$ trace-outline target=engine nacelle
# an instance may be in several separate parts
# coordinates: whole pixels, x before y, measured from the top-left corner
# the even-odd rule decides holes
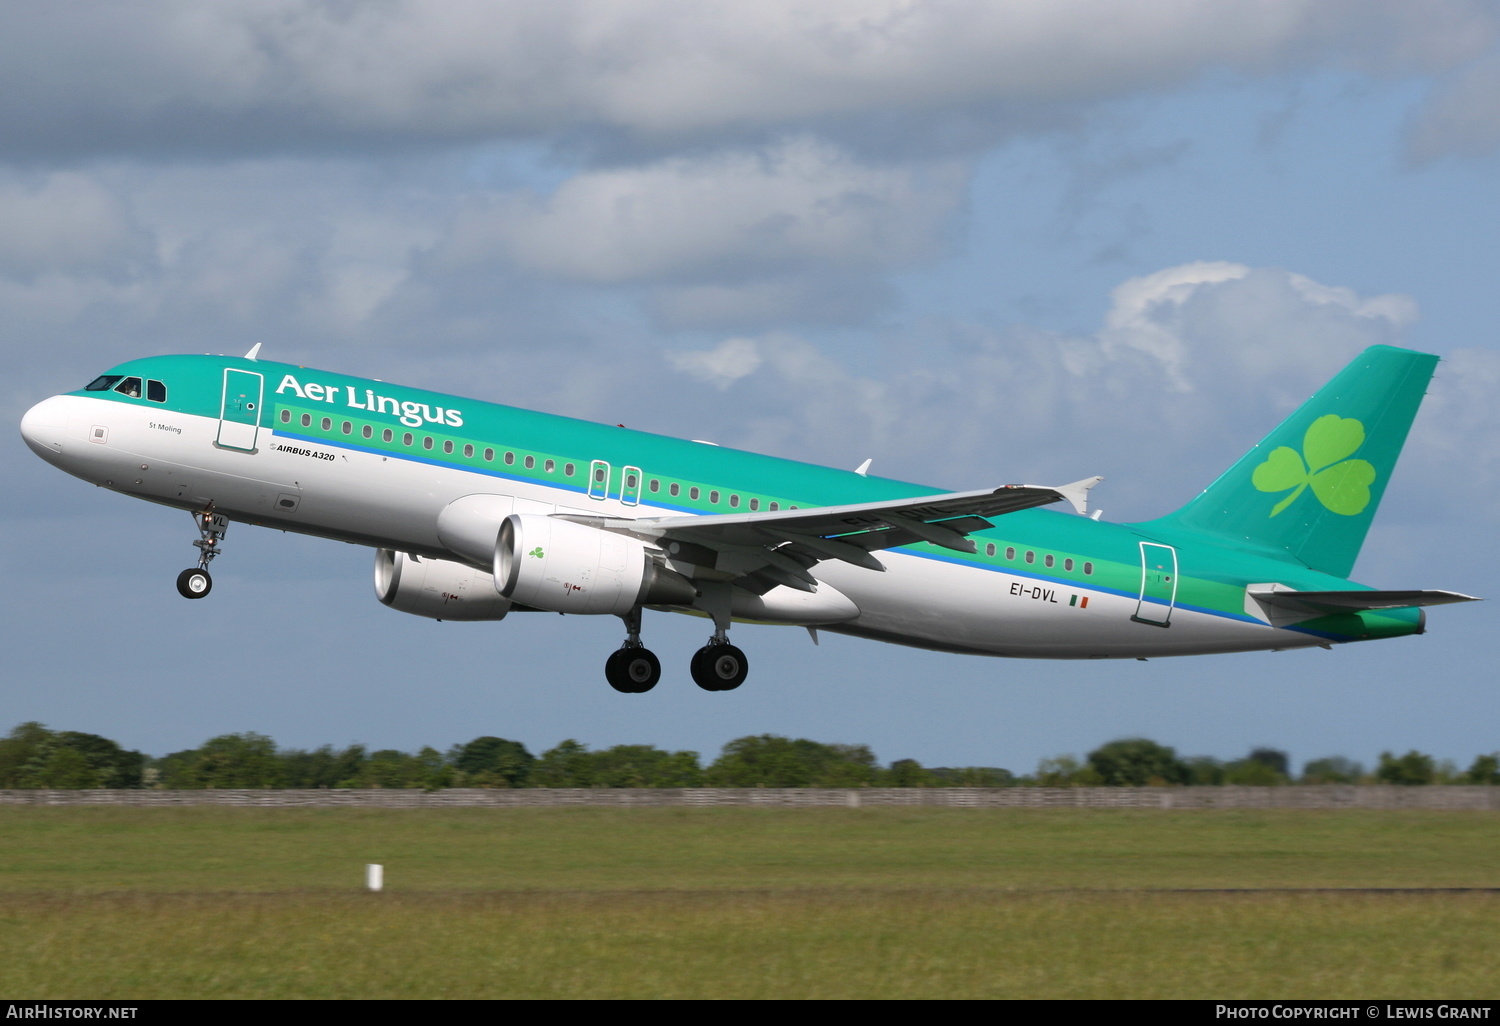
[[[515,603],[560,613],[622,615],[641,604],[685,605],[693,603],[698,592],[688,579],[655,563],[640,540],[543,515],[512,514],[502,523],[494,558],[494,579],[501,595]]]
[[[375,591],[380,602],[396,610],[439,620],[469,621],[502,620],[507,614],[512,603],[496,591],[494,579],[489,573],[452,561],[413,556],[388,549],[377,549],[374,572]]]

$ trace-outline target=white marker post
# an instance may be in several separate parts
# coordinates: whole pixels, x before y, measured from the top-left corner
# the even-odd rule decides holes
[[[383,888],[383,865],[379,864],[366,864],[366,886],[368,891],[373,892],[380,892]]]

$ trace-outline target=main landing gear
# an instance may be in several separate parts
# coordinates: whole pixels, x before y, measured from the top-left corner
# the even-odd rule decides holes
[[[627,638],[622,647],[610,655],[606,663],[605,672],[607,680],[614,689],[623,693],[643,693],[652,689],[661,677],[661,665],[659,659],[641,643],[640,634],[642,610],[638,606],[622,617],[627,629]]]
[[[737,688],[745,681],[748,671],[748,665],[744,652],[729,643],[722,634],[716,633],[705,646],[695,653],[690,664],[691,675],[700,688],[709,691],[729,691]]]
[[[218,544],[227,532],[228,520],[221,515],[213,513],[211,508],[193,514],[200,538],[192,543],[201,551],[197,567],[181,571],[176,582],[177,589],[184,598],[197,599],[207,596],[212,588],[212,579],[207,567],[219,553]]]
[[[657,656],[644,646],[640,638],[641,608],[637,608],[622,616],[627,629],[627,637],[621,648],[610,655],[605,666],[606,680],[615,690],[624,693],[643,693],[651,690],[660,680],[661,664]],[[716,622],[716,630],[709,643],[695,653],[690,663],[690,672],[697,685],[707,691],[728,691],[739,687],[747,677],[748,663],[744,652],[727,642],[727,622],[721,626]]]

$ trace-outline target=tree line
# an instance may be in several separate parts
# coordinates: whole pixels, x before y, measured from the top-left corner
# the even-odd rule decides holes
[[[325,788],[442,788],[819,787],[1197,786],[1324,784],[1500,784],[1500,753],[1481,755],[1465,770],[1412,749],[1404,755],[1382,752],[1373,770],[1342,756],[1312,759],[1294,776],[1285,751],[1257,747],[1241,759],[1222,761],[1208,756],[1180,757],[1172,748],[1144,738],[1126,738],[1104,744],[1080,760],[1071,754],[1042,760],[1033,774],[1017,775],[998,767],[925,767],[913,759],[899,759],[883,767],[867,745],[826,743],[767,734],[735,738],[706,766],[694,751],[667,751],[651,745],[619,745],[595,751],[570,738],[536,757],[520,742],[486,735],[442,752],[427,746],[414,753],[352,745],[343,748],[281,749],[266,735],[249,732],[214,736],[199,747],[155,758],[95,734],[54,730],[27,721],[0,740],[0,789],[158,788],[162,789]]]

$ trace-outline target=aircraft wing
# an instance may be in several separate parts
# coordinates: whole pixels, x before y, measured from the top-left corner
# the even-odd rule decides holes
[[[966,535],[995,526],[988,518],[1067,500],[1079,514],[1086,512],[1087,492],[1103,478],[1093,477],[1059,487],[1008,485],[998,488],[847,505],[706,516],[672,516],[635,519],[556,513],[559,518],[605,530],[621,532],[662,545],[672,557],[718,572],[727,580],[756,575],[761,580],[746,583],[763,591],[780,583],[809,592],[817,586],[808,568],[830,557],[879,572],[886,568],[871,553],[881,549],[923,542],[973,554],[977,548]]]

